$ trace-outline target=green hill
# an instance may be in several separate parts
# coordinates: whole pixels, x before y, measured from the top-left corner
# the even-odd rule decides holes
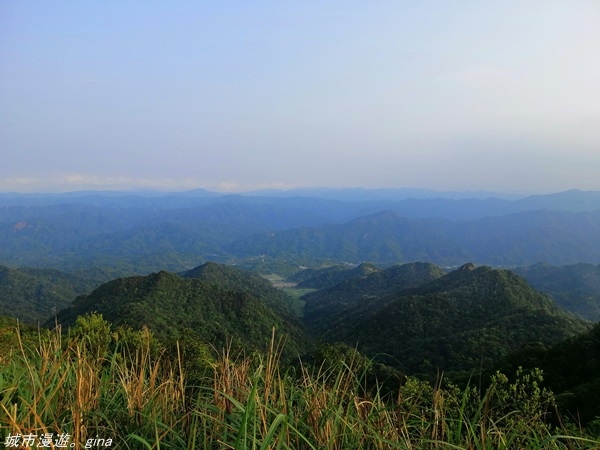
[[[273,307],[276,301],[283,302],[287,300],[283,295],[278,298],[270,291],[271,297],[265,295],[266,287],[258,282],[253,287],[243,283],[245,274],[236,274],[238,281],[232,275],[236,270],[214,264],[188,272],[186,276],[197,275],[201,278],[187,278],[163,271],[146,276],[120,278],[104,284],[87,296],[80,297],[68,308],[58,313],[58,322],[68,326],[72,325],[78,316],[96,311],[115,326],[124,325],[139,328],[145,325],[163,342],[181,338],[184,330],[190,328],[203,340],[220,348],[232,340],[237,345],[249,349],[264,348],[270,339],[273,327],[280,334],[288,335],[288,350],[292,355],[307,347],[308,340],[303,328],[290,314],[282,313],[288,306]],[[215,275],[218,270],[222,273],[220,278]],[[211,276],[201,274],[204,272],[212,272]]]
[[[580,263],[573,265],[556,267],[545,264],[536,264],[532,266],[512,269],[518,274],[524,278],[536,289],[551,296],[560,307],[593,322],[600,321],[600,266]]]
[[[530,342],[554,343],[586,330],[590,324],[561,310],[549,298],[533,289],[521,278],[510,272],[467,264],[459,269],[420,286],[393,291],[388,283],[375,284],[370,288],[366,287],[354,296],[346,283],[306,296],[306,323],[324,340],[346,342],[371,355],[387,354],[386,361],[407,373],[433,374],[437,371],[468,371],[481,367],[487,367],[510,351]]]
[[[294,310],[289,296],[281,290],[273,287],[272,283],[261,276],[252,272],[235,268],[230,266],[209,262],[192,269],[181,273],[180,277],[191,279],[196,279],[206,283],[215,285],[225,290],[238,291],[261,299],[263,303],[276,311],[283,316],[291,319],[295,317]]]
[[[544,373],[544,384],[556,394],[558,404],[561,410],[568,412],[568,416],[572,421],[586,423],[595,418],[600,418],[600,322],[589,331],[549,347],[538,345],[525,346],[510,354],[499,363],[497,367],[501,370],[510,372],[520,366],[527,368],[540,367]]]
[[[68,306],[77,296],[89,293],[102,282],[85,278],[50,269],[20,268],[16,269],[0,266],[0,316],[12,317],[31,324],[46,321],[60,310]]]
[[[452,261],[468,259],[471,254],[458,243],[452,241],[444,228],[450,226],[451,222],[438,219],[409,219],[401,217],[390,211],[384,211],[379,213],[354,219],[344,224],[326,225],[319,227],[306,227],[275,233],[266,233],[236,242],[228,247],[230,253],[240,256],[263,254],[279,258],[298,258],[306,260],[316,260],[371,261],[385,263],[396,263],[400,261]]]
[[[423,219],[409,219],[391,211],[384,211],[379,213],[354,219],[346,223],[294,229],[275,233],[264,233],[234,243],[227,247],[229,253],[241,257],[259,254],[282,259],[346,261],[350,262],[371,261],[383,264],[416,261],[426,261],[449,266],[457,265],[467,260],[498,266],[535,264],[541,261],[561,265],[581,262],[600,263],[600,211],[575,213],[555,211],[533,211],[466,221],[454,221],[433,218]]]
[[[420,286],[445,275],[445,272],[435,265],[427,263],[411,263],[402,265],[393,266],[387,269],[371,273],[365,276],[358,276],[347,280],[334,286],[307,294],[301,298],[306,302],[304,313],[304,319],[314,329],[325,328],[338,326],[335,322],[336,318],[343,321],[360,317],[363,310],[373,308],[373,302],[377,302],[378,298]]]
[[[318,269],[306,269],[293,275],[289,280],[298,283],[296,287],[302,289],[321,289],[333,286],[349,279],[368,275],[374,272],[378,272],[380,269],[374,265],[369,263],[363,263],[351,269],[344,265],[335,265],[330,267]]]

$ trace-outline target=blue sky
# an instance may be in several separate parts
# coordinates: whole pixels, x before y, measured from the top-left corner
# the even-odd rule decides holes
[[[183,190],[197,187],[226,191],[302,187],[410,187],[443,190],[485,190],[526,193],[554,192],[572,188],[600,190],[600,3],[596,0],[542,1],[380,1],[283,2],[109,1],[6,1],[0,4],[0,191],[67,191],[85,189],[144,189]]]

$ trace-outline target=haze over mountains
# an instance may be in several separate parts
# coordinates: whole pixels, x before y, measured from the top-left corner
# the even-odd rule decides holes
[[[267,190],[236,194],[212,192],[202,189],[173,193],[154,191],[85,191],[58,193],[0,193],[0,206],[35,206],[71,203],[86,204],[98,206],[150,206],[171,208],[197,206],[212,203],[218,199],[227,201],[233,198],[252,198],[261,203],[272,203],[283,200],[287,203],[294,199],[309,199],[330,200],[347,203],[364,203],[396,204],[400,213],[412,217],[427,217],[431,211],[434,217],[442,217],[455,218],[464,214],[468,218],[478,218],[489,214],[498,215],[540,209],[562,210],[574,212],[599,209],[600,191],[584,191],[575,189],[551,194],[522,196],[482,191],[446,192],[421,189],[373,189],[351,188],[342,189],[320,188],[305,188],[288,190]]]
[[[404,198],[402,191],[338,191],[334,196],[352,198],[344,200],[313,197],[267,197],[243,195],[220,195],[203,191],[193,191],[179,194],[79,193],[43,195],[3,194],[0,198],[0,263],[11,266],[47,267],[70,270],[95,267],[116,268],[134,273],[144,273],[164,269],[177,271],[196,266],[199,262],[210,260],[225,262],[262,256],[274,260],[300,261],[314,258],[355,263],[370,261],[385,264],[415,261],[424,261],[456,267],[468,260],[481,264],[516,266],[544,262],[550,264],[600,263],[600,192],[573,191],[514,200],[496,199]]]
[[[287,337],[285,358],[308,354],[319,344],[343,343],[386,365],[391,372],[430,377],[439,370],[458,378],[504,365],[553,366],[555,360],[564,361],[572,346],[595,348],[597,329],[590,323],[600,320],[600,193],[575,191],[516,199],[480,198],[404,198],[401,191],[325,191],[313,197],[273,195],[221,195],[200,190],[179,194],[86,192],[47,196],[3,194],[0,200],[0,314],[30,323],[73,325],[82,314],[101,313],[113,326],[148,327],[161,342],[172,343],[187,336],[217,348],[230,343],[250,351],[263,351],[273,331]],[[585,405],[586,419],[598,413],[596,406],[585,403],[600,376],[594,362],[592,369],[567,382],[558,368],[553,375],[556,391],[577,390],[577,400],[569,408]],[[265,277],[287,288],[275,288]]]
[[[183,2],[0,2],[0,442],[5,447],[95,447],[136,448],[353,449],[600,449],[600,8],[597,1],[505,2]]]

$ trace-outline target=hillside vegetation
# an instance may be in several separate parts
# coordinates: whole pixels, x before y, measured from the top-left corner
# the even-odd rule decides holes
[[[430,375],[436,371],[469,371],[489,367],[507,353],[531,342],[554,343],[585,331],[590,324],[561,310],[550,299],[531,288],[523,279],[505,270],[495,270],[484,266],[476,268],[471,263],[447,274],[435,266],[424,264],[409,264],[378,272],[365,277],[346,281],[336,286],[306,295],[305,319],[308,326],[324,341],[344,341],[371,356],[380,355],[386,361],[407,373]]]
[[[307,269],[300,271],[288,278],[288,281],[297,282],[297,289],[321,289],[333,286],[339,283],[352,278],[364,276],[374,272],[378,272],[380,269],[374,265],[369,263],[361,263],[356,267],[352,268],[342,265],[336,265],[324,268],[316,269]]]
[[[366,261],[387,265],[402,262],[424,261],[455,267],[467,260],[481,264],[520,266],[544,262],[555,265],[583,263],[599,264],[600,193],[572,191],[547,196],[535,196],[513,201],[494,199],[408,199],[386,192],[337,196],[341,199],[223,195],[199,193],[147,196],[128,194],[82,194],[43,196],[0,195],[0,264],[75,271],[99,267],[119,272],[116,276],[146,274],[160,270],[182,271],[198,265],[198,261],[235,262],[252,259],[258,265],[267,258],[294,262],[296,266],[318,261],[333,264],[343,261],[355,264]]]
[[[309,340],[301,324],[293,317],[289,298],[282,292],[272,287],[269,282],[251,274],[216,264],[208,264],[187,272],[182,276],[164,271],[148,275],[116,279],[101,286],[88,295],[77,298],[70,307],[59,312],[56,319],[58,323],[66,327],[73,325],[79,316],[95,312],[100,314],[115,326],[147,327],[163,342],[172,342],[183,337],[186,329],[192,330],[203,342],[221,348],[233,341],[234,345],[250,349],[264,348],[266,336],[270,336],[273,328],[288,336],[287,347],[290,354],[296,355],[306,349]],[[47,325],[52,326],[55,321],[50,321]]]
[[[101,284],[101,281],[86,278],[50,269],[19,268],[15,269],[0,265],[0,316],[9,316],[32,324],[45,322],[71,303],[75,297],[91,292],[94,288]]]
[[[363,373],[368,362],[349,353],[335,365],[320,368],[303,365],[293,372],[281,365],[276,337],[266,353],[256,353],[251,356],[223,351],[207,357],[211,362],[205,376],[191,383],[181,358],[172,353],[156,352],[152,335],[146,330],[135,333],[112,329],[100,316],[81,317],[66,338],[58,332],[42,335],[36,345],[20,347],[20,353],[0,367],[0,410],[3,414],[0,439],[8,448],[31,442],[36,446],[46,435],[56,445],[76,448],[175,449],[253,448],[306,449],[382,449],[501,448],[592,449],[600,446],[600,438],[593,427],[586,432],[571,425],[554,426],[547,420],[555,405],[553,393],[539,386],[543,375],[538,371],[518,371],[514,374],[495,373],[490,380],[490,388],[483,392],[471,386],[463,389],[440,381],[433,386],[410,377],[405,381],[394,398],[382,397],[377,389],[365,393]],[[101,340],[108,345],[99,348],[92,345]]]
[[[586,333],[590,324],[566,313],[512,272],[467,264],[449,273],[430,263],[411,263],[380,269],[368,264],[352,269],[311,271],[298,276],[330,286],[307,294],[304,323],[322,338],[318,346],[293,312],[291,298],[260,276],[220,264],[208,263],[177,274],[163,271],[144,276],[117,278],[78,298],[57,316],[59,327],[53,331],[19,327],[14,320],[0,321],[0,345],[5,356],[0,361],[0,410],[6,418],[0,428],[0,441],[51,430],[56,436],[63,434],[82,447],[97,437],[113,439],[118,448],[292,448],[296,449],[395,448],[596,448],[600,442],[599,411],[595,392],[600,374],[596,362],[598,326]]]
[[[540,344],[526,346],[506,356],[497,366],[500,370],[511,371],[519,367],[543,369],[545,376],[545,385],[557,394],[557,401],[563,412],[578,421],[587,423],[600,415],[600,323],[597,323],[591,330],[551,346],[545,346]]]
[[[419,219],[410,219],[388,211],[354,219],[346,223],[301,228],[274,233],[268,232],[245,239],[228,246],[228,252],[241,257],[259,254],[281,259],[299,258],[305,260],[325,259],[352,262],[369,261],[383,263],[426,261],[442,265],[454,266],[470,260],[481,264],[498,265],[529,265],[543,261],[549,264],[560,265],[583,262],[600,264],[600,241],[596,238],[600,233],[600,211],[575,213],[552,211],[532,211],[509,215],[466,221],[453,221],[435,218]]]
[[[526,279],[536,289],[551,296],[559,306],[566,310],[573,312],[590,321],[595,322],[600,321],[600,266],[595,266],[591,264],[578,264],[558,267],[540,263],[532,266],[516,268],[512,270]]]
[[[111,447],[127,449],[393,449],[600,449],[600,390],[599,339],[600,297],[600,193],[574,191],[509,201],[496,198],[398,198],[399,191],[313,191],[293,194],[221,195],[200,191],[176,194],[86,193],[43,195],[0,194],[0,364],[0,440],[6,448],[42,447],[41,435],[62,436],[71,448],[100,448],[98,441],[115,440]]]

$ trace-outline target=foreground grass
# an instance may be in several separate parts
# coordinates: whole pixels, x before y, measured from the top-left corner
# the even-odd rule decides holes
[[[34,447],[45,438],[49,448],[60,448],[66,442],[73,448],[164,449],[511,449],[530,448],[583,449],[600,447],[600,440],[585,435],[573,427],[558,429],[547,424],[545,414],[552,412],[553,396],[538,386],[539,373],[518,373],[513,381],[497,373],[486,393],[439,384],[435,386],[410,378],[393,398],[381,398],[380,391],[364,386],[363,367],[352,358],[330,366],[308,367],[301,364],[284,372],[279,360],[282,343],[273,338],[270,350],[266,355],[235,355],[226,350],[215,356],[202,382],[189,383],[180,349],[170,356],[153,348],[150,333],[140,332],[135,346],[108,351],[106,347],[91,344],[84,339],[64,338],[57,330],[29,348],[21,343],[19,351],[0,367],[0,442],[9,448]]]

